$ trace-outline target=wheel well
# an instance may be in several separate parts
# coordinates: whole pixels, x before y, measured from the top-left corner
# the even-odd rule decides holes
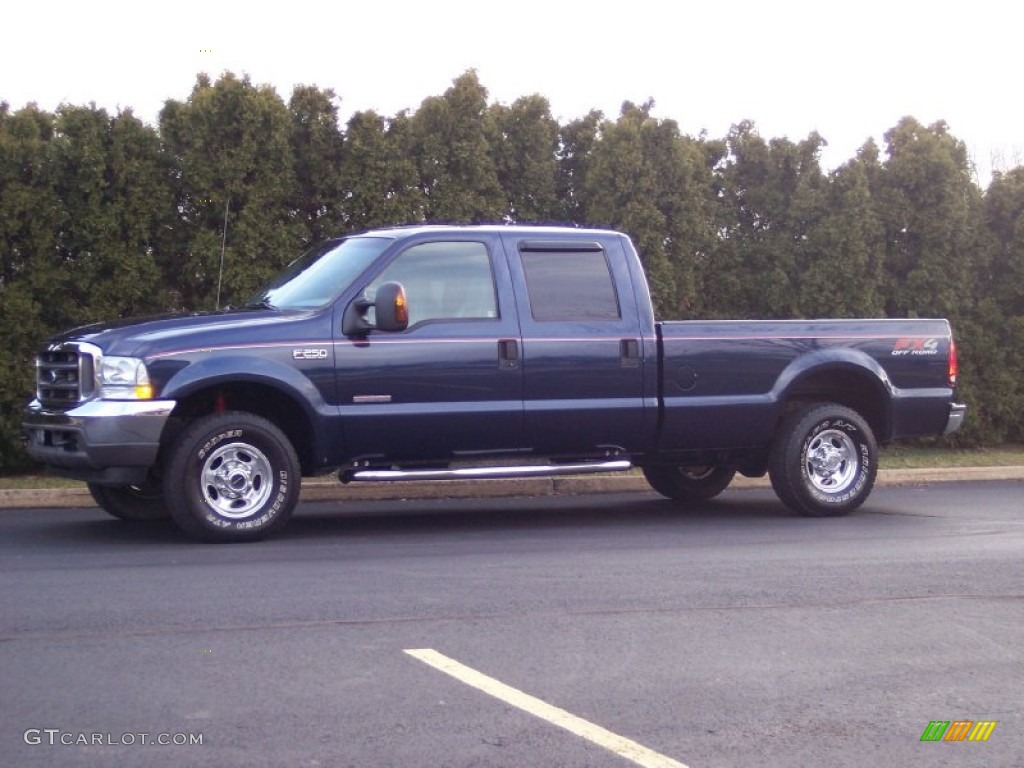
[[[243,411],[260,416],[270,421],[283,431],[295,449],[304,475],[311,473],[314,464],[313,453],[313,431],[307,415],[296,400],[272,386],[250,382],[237,382],[220,384],[199,390],[179,400],[170,416],[181,425],[175,434],[190,420],[212,413],[228,410]]]
[[[811,374],[801,379],[787,392],[784,411],[780,416],[780,421],[788,411],[799,404],[811,402],[834,402],[857,411],[868,423],[878,442],[882,443],[888,440],[890,425],[886,400],[877,380],[869,374],[845,370],[830,370]]]

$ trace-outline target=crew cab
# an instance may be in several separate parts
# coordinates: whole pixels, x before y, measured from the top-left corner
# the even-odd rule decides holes
[[[779,498],[799,514],[835,517],[866,501],[876,478],[879,443],[955,431],[966,409],[955,401],[957,358],[950,327],[944,319],[656,322],[640,258],[627,235],[607,230],[514,226],[415,226],[375,230],[325,241],[300,257],[245,306],[210,313],[122,321],[76,328],[45,343],[37,359],[37,392],[22,418],[29,453],[57,474],[85,481],[99,506],[122,520],[172,518],[185,533],[204,540],[254,540],[282,528],[297,504],[301,477],[336,472],[342,482],[547,475],[640,469],[656,491],[684,506],[721,494],[737,472],[750,477],[768,474]]]

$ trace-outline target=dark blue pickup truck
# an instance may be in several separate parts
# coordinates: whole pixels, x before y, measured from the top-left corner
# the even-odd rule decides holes
[[[29,453],[58,474],[85,480],[99,505],[123,520],[171,517],[188,535],[211,540],[254,540],[282,527],[297,503],[301,477],[337,471],[342,482],[567,474],[641,468],[654,489],[681,504],[709,499],[724,490],[737,472],[753,477],[769,473],[778,497],[801,515],[841,515],[865,502],[875,481],[878,443],[957,430],[966,408],[955,402],[956,350],[946,320],[655,321],[642,264],[629,238],[614,231],[512,226],[419,226],[377,230],[327,241],[304,254],[244,307],[211,313],[80,327],[48,342],[37,359],[37,393],[23,417]]]

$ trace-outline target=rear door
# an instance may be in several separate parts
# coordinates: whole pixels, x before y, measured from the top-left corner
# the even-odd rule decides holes
[[[545,234],[515,233],[503,235],[513,277],[523,343],[525,430],[527,443],[540,454],[574,456],[602,455],[615,449],[636,450],[643,429],[645,356],[639,313],[620,239],[611,233],[576,233]]]

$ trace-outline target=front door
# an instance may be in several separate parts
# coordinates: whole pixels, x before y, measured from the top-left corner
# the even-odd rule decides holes
[[[408,299],[409,329],[400,333],[373,331],[364,339],[341,339],[336,347],[337,387],[347,458],[380,464],[412,458],[442,461],[484,453],[513,452],[523,448],[523,376],[520,358],[520,335],[514,304],[507,297],[512,297],[511,278],[496,235],[479,234],[462,239],[447,234],[444,240],[418,240],[399,253],[365,289],[371,300],[378,286],[389,281],[403,284]]]

